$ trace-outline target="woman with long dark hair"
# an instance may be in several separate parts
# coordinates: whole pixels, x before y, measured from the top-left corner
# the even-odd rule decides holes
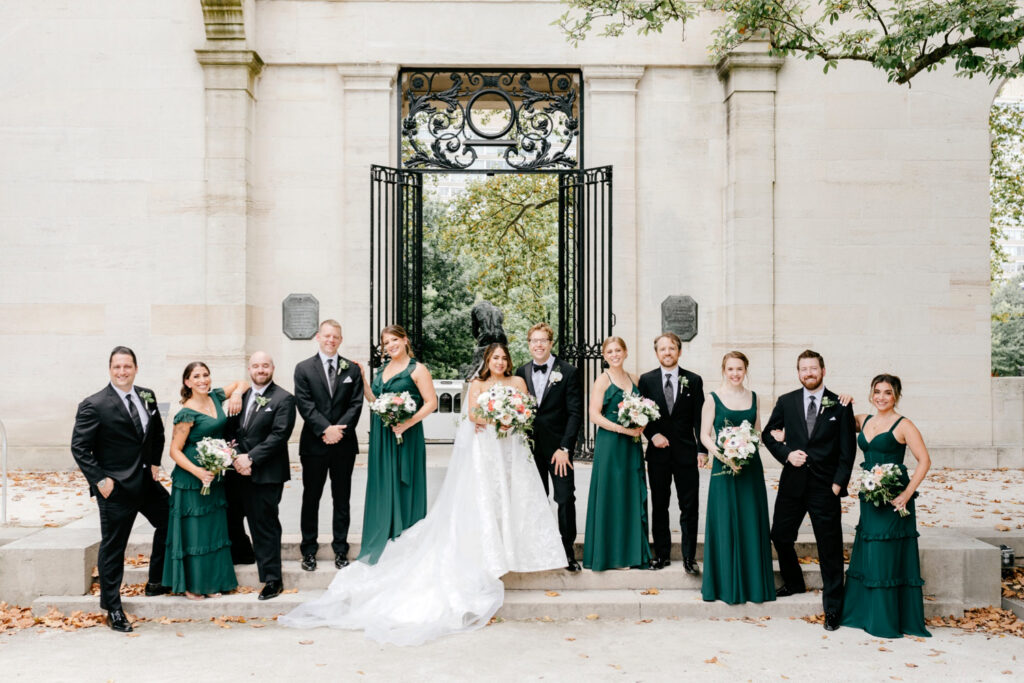
[[[221,404],[228,400],[227,414],[237,414],[241,408],[241,396],[248,388],[246,381],[236,381],[223,388],[213,389],[209,367],[200,360],[187,364],[183,373],[181,392],[181,410],[175,415],[170,454],[176,466],[171,475],[172,487],[163,581],[173,592],[183,593],[192,600],[218,596],[237,587],[230,549],[226,511],[227,504],[223,483],[198,463],[197,445],[204,437],[223,438],[227,416]],[[210,493],[202,496],[201,488],[210,486]]]

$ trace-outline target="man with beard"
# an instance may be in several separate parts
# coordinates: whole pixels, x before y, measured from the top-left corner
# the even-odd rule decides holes
[[[239,454],[233,463],[239,475],[238,492],[252,535],[252,546],[260,581],[265,584],[259,596],[260,600],[272,599],[283,592],[281,549],[282,528],[278,517],[284,482],[290,479],[288,440],[293,430],[296,418],[294,397],[273,382],[274,362],[268,354],[259,351],[252,354],[248,367],[253,386],[242,396],[243,409],[237,426],[236,437]]]
[[[783,584],[776,592],[779,598],[804,592],[806,588],[794,545],[805,514],[809,513],[817,545],[823,585],[824,628],[830,631],[838,629],[843,599],[843,544],[841,524],[841,497],[846,495],[855,455],[855,420],[852,405],[842,405],[837,395],[824,387],[825,366],[822,356],[815,351],[806,350],[799,355],[797,367],[802,389],[780,396],[763,430],[762,441],[774,457],[783,464],[774,511],[771,537],[777,553]],[[784,442],[775,438],[772,430],[784,430]]]

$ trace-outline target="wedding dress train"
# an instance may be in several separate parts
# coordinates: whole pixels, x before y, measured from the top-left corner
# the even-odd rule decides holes
[[[369,639],[399,645],[417,645],[447,634],[472,630],[485,626],[503,603],[504,589],[500,577],[509,571],[530,572],[565,567],[566,559],[556,522],[528,448],[520,435],[497,439],[493,426],[476,433],[474,423],[464,419],[458,429],[443,487],[427,517],[388,542],[376,566],[357,562],[339,571],[324,595],[300,606],[278,620],[282,625],[300,628],[323,626],[346,629],[363,629]]]

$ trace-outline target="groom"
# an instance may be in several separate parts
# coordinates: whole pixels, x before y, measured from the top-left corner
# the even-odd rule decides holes
[[[122,608],[120,590],[124,571],[125,551],[135,519],[140,512],[155,528],[149,566],[149,579],[144,588],[146,597],[167,594],[171,590],[162,584],[164,558],[169,511],[168,506],[169,495],[160,483],[160,465],[165,436],[162,420],[152,391],[134,384],[138,368],[135,353],[126,346],[116,346],[112,352],[109,361],[110,382],[105,388],[82,401],[78,407],[71,443],[71,453],[89,484],[90,494],[96,498],[99,511],[101,538],[97,561],[100,589],[100,608],[108,611],[107,625],[117,632],[132,632],[133,628]]]
[[[549,475],[554,489],[554,499],[558,506],[558,524],[567,560],[566,570],[579,573],[580,567],[574,556],[574,544],[577,535],[573,467],[573,455],[583,416],[582,385],[576,367],[551,355],[554,330],[545,323],[539,323],[530,328],[527,335],[532,361],[518,368],[516,375],[524,379],[530,393],[537,400],[538,406],[532,432],[532,451],[546,494],[549,490]]]
[[[843,597],[843,542],[841,524],[841,497],[847,494],[846,487],[851,476],[855,453],[855,422],[852,405],[841,406],[837,395],[824,387],[825,365],[821,355],[811,350],[806,350],[798,356],[797,370],[803,388],[780,396],[762,433],[763,444],[783,466],[775,505],[771,535],[777,553],[783,584],[777,591],[778,598],[806,591],[794,545],[805,514],[809,513],[817,545],[823,585],[824,629],[834,632],[839,626]],[[785,441],[778,441],[772,434],[772,430],[785,431]]]

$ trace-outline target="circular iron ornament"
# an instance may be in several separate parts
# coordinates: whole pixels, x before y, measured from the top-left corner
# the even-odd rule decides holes
[[[499,139],[508,134],[514,127],[516,123],[516,108],[511,98],[505,92],[494,89],[483,89],[474,94],[469,100],[466,106],[466,121],[470,129],[477,135],[482,138],[490,140]],[[508,108],[509,114],[509,120],[505,127],[500,131],[496,133],[487,133],[478,128],[474,120],[473,107],[476,101],[481,97],[488,95],[495,95],[504,100]]]
[[[564,76],[557,79],[557,87],[561,90],[568,90],[570,85],[570,81]]]

